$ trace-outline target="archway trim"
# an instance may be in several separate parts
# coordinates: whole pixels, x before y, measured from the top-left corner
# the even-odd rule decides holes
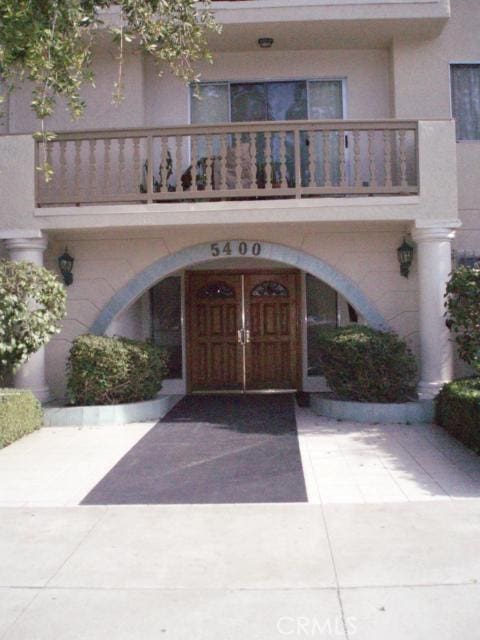
[[[374,328],[388,330],[388,325],[376,307],[353,281],[319,258],[301,250],[274,243],[258,241],[229,240],[230,246],[239,247],[241,243],[251,246],[258,243],[261,247],[261,255],[254,256],[264,259],[280,262],[311,274],[329,285],[344,297],[365,319],[368,324]],[[112,297],[97,317],[90,330],[93,334],[102,335],[106,332],[112,321],[126,308],[134,302],[147,290],[161,280],[178,271],[205,262],[215,260],[213,247],[228,241],[219,241],[214,244],[205,243],[185,248],[175,253],[163,257],[153,263],[138,274],[117,292]],[[239,258],[238,253],[233,252],[230,256],[222,254],[218,255],[218,259]],[[245,257],[255,257],[250,255]]]

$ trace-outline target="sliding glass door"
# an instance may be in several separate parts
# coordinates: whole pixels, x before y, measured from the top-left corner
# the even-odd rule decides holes
[[[197,88],[198,98],[192,89],[191,106],[192,124],[237,122],[270,122],[274,121],[344,119],[343,81],[339,80],[293,80],[291,81],[201,83]],[[302,185],[323,184],[325,165],[323,158],[327,146],[330,169],[330,179],[334,185],[339,178],[339,144],[345,142],[339,140],[337,134],[333,132],[323,136],[304,133],[301,140]],[[282,152],[285,153],[287,186],[294,186],[294,168],[293,133],[287,133],[283,142],[279,134],[275,132],[271,138],[271,179],[273,186],[281,180],[280,171]],[[257,175],[258,187],[264,186],[266,176],[262,172],[265,161],[265,136],[258,133],[256,141]],[[309,175],[309,156],[315,154],[315,176]],[[229,145],[234,146],[234,140],[230,140]],[[282,143],[286,147],[282,151]]]
[[[250,122],[299,120],[316,119],[340,119],[344,118],[343,97],[343,80],[301,80],[296,81],[248,82],[243,83],[225,82],[207,82],[198,84],[196,96],[193,87],[191,95],[191,118],[193,124],[237,122]]]

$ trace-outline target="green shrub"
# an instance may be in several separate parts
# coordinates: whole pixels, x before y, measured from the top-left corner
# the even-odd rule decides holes
[[[480,268],[460,266],[454,271],[447,285],[446,291],[447,325],[453,333],[460,357],[480,374]]]
[[[403,402],[416,398],[415,386],[417,374],[416,361],[404,341],[391,332],[383,332],[366,327],[358,325],[335,329],[320,328],[313,335],[320,353],[321,363],[327,383],[331,389],[339,399],[364,402]]]
[[[115,404],[139,401],[154,398],[161,387],[163,378],[167,370],[167,355],[164,350],[149,343],[120,338],[103,337],[91,335],[82,335],[73,342],[67,366],[67,391],[70,403],[76,405]]]
[[[452,435],[462,442],[476,451],[480,453],[480,377],[473,377],[461,379],[445,384],[435,402],[435,414],[436,422],[443,427]]]
[[[26,390],[6,389],[0,389],[0,448],[4,447],[25,435],[39,428],[42,423],[42,411],[40,403],[31,392]]]

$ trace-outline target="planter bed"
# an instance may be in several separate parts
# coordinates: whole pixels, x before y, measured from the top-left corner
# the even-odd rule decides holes
[[[181,399],[182,395],[162,395],[152,400],[130,403],[126,404],[58,407],[44,407],[44,420],[43,425],[48,427],[69,426],[101,426],[149,421],[160,419]]]
[[[433,401],[428,400],[400,403],[369,403],[338,400],[319,394],[311,394],[310,404],[313,411],[319,415],[344,421],[374,424],[405,423],[432,423],[434,414]]]

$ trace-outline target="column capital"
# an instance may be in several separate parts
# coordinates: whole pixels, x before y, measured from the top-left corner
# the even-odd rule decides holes
[[[43,252],[46,250],[48,243],[48,239],[45,237],[36,237],[32,238],[9,238],[4,240],[5,245],[8,251],[28,251],[35,250]]]
[[[413,239],[417,244],[429,242],[438,242],[451,241],[455,237],[456,229],[448,227],[429,227],[425,228],[414,228],[411,233]]]

